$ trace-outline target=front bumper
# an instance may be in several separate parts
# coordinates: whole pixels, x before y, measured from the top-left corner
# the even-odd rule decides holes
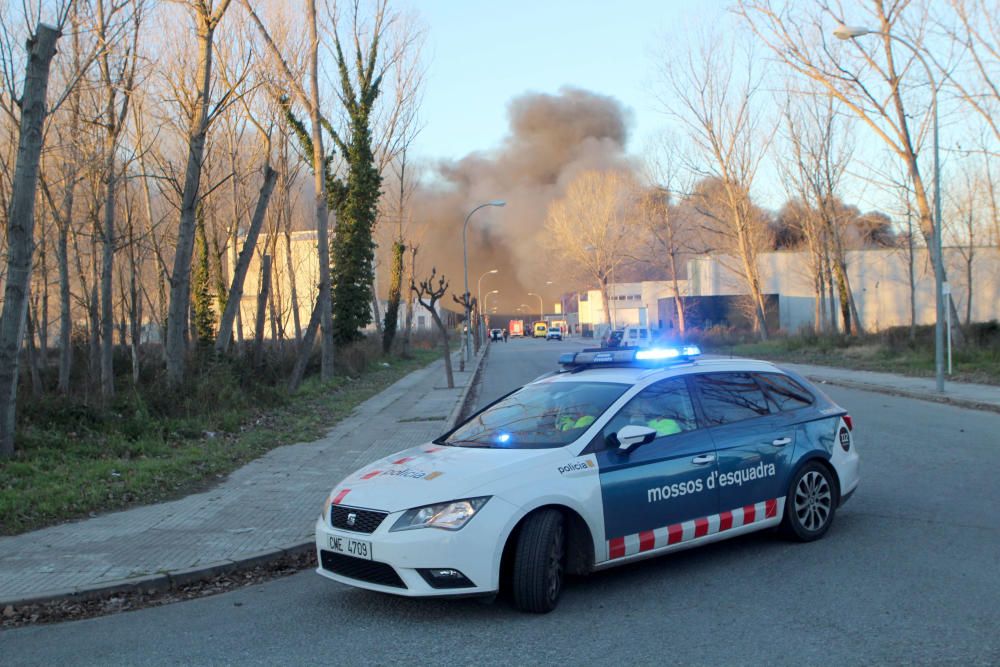
[[[367,534],[331,527],[328,515],[317,520],[315,528],[318,574],[347,585],[390,594],[413,597],[465,596],[495,593],[499,587],[499,565],[508,528],[516,508],[497,497],[492,497],[463,528],[457,531],[429,528],[389,532],[403,511],[390,513],[372,534]],[[371,544],[371,560],[336,554],[329,548],[331,538],[362,540]],[[426,570],[454,569],[461,573],[471,585],[456,587],[434,587],[426,579]]]

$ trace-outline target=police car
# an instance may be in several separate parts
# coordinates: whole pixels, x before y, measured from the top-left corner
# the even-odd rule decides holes
[[[496,401],[436,440],[382,459],[351,474],[333,489],[315,526],[320,575],[369,590],[408,596],[490,595],[505,587],[520,610],[543,613],[556,607],[566,573],[586,573],[779,525],[791,538],[809,542],[825,535],[838,508],[859,484],[859,463],[849,414],[801,377],[763,361],[699,358],[696,346],[668,348],[591,350],[561,356],[562,371],[540,378]]]

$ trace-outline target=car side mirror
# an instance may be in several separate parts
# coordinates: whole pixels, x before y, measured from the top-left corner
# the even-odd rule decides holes
[[[618,448],[620,452],[627,453],[637,446],[648,443],[655,439],[656,435],[656,431],[649,427],[634,425],[628,425],[621,428],[616,435],[618,442]]]

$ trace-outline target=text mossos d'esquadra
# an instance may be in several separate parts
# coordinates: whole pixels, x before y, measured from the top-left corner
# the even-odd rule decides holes
[[[689,495],[718,487],[734,486],[740,486],[751,481],[772,477],[776,474],[775,464],[759,462],[757,465],[720,474],[719,472],[714,470],[706,477],[674,483],[648,489],[647,494],[647,500],[651,503]]]

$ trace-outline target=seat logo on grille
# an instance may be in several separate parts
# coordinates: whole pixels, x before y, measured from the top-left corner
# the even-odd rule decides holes
[[[357,519],[357,514],[353,512],[347,514],[346,520],[346,524],[349,528],[355,526]]]

